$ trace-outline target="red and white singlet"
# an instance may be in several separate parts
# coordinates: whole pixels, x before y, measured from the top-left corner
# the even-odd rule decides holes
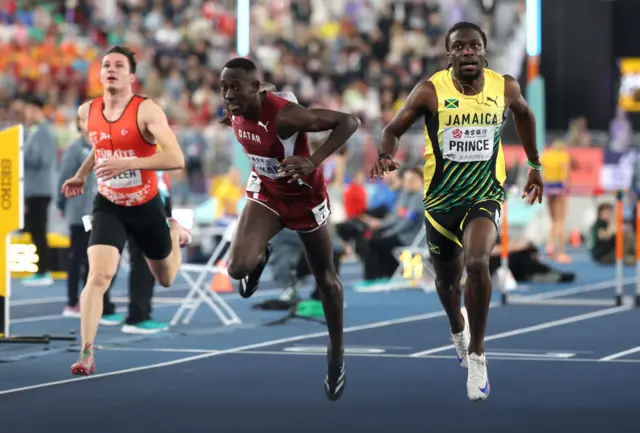
[[[96,166],[106,159],[119,158],[125,159],[149,157],[157,153],[157,146],[146,141],[142,135],[138,124],[137,117],[139,106],[146,98],[134,95],[118,119],[111,122],[105,119],[103,112],[103,98],[99,97],[91,101],[88,120],[88,137],[95,151]],[[152,170],[132,170],[106,181],[98,179],[98,193],[115,204],[123,206],[135,206],[144,204],[154,198],[158,193],[158,180],[156,172]]]
[[[310,157],[310,151],[307,133],[297,133],[287,139],[278,138],[275,122],[278,112],[291,102],[273,93],[266,91],[259,121],[252,121],[239,116],[232,116],[231,123],[236,137],[252,164],[252,172],[246,186],[246,197],[267,207],[279,216],[287,228],[301,232],[312,231],[325,224],[330,216],[330,205],[322,170],[317,168],[298,182],[287,183],[290,178],[278,179],[277,168],[279,161],[289,156]]]

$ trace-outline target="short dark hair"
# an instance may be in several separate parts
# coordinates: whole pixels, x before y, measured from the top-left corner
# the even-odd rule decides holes
[[[606,210],[613,211],[614,207],[611,203],[606,202],[598,205],[597,210],[597,216],[600,217],[601,213]]]
[[[115,53],[120,54],[126,57],[129,63],[131,73],[135,75],[137,67],[137,62],[135,58],[135,53],[130,49],[124,46],[116,45],[109,49],[105,54],[105,56],[109,54]]]
[[[445,42],[445,47],[448,52],[449,50],[450,38],[451,34],[459,30],[466,29],[474,30],[478,32],[481,36],[485,50],[487,47],[487,39],[486,35],[482,29],[477,25],[473,23],[464,21],[462,22],[457,22],[454,26],[450,28],[446,35]]]
[[[23,99],[23,102],[28,105],[32,105],[42,109],[45,107],[45,103],[43,99],[42,99],[38,96],[32,94],[28,94],[30,95],[26,95]]]
[[[223,69],[225,68],[234,69],[238,69],[242,70],[246,72],[257,72],[257,67],[255,63],[251,60],[243,57],[237,57],[239,58],[234,58],[230,60],[224,65]]]
[[[424,173],[424,164],[420,165],[420,164],[415,165],[411,164],[413,165],[406,165],[402,167],[401,166],[400,173],[399,173],[402,177],[407,172],[412,172],[417,175],[421,177],[423,177]]]

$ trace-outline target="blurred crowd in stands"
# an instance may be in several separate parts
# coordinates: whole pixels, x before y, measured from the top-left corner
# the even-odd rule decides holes
[[[187,0],[101,0],[54,2],[37,2],[31,11],[17,9],[17,1],[9,0],[0,5],[3,99],[34,92],[49,101],[50,114],[60,122],[73,120],[75,108],[82,100],[101,94],[98,78],[100,56],[106,46],[123,43],[136,50],[140,65],[138,73],[138,90],[158,100],[175,124],[206,125],[222,108],[217,90],[220,67],[235,53],[235,2]],[[375,120],[394,111],[417,80],[446,65],[443,37],[448,27],[458,20],[483,21],[479,5],[493,3],[474,0],[430,0],[399,2],[375,0],[354,0],[342,2],[305,0],[278,1],[252,0],[252,56],[258,61],[266,79],[281,87],[290,87],[304,105],[316,104],[356,112],[365,120]]]
[[[171,122],[181,133],[181,141],[188,156],[198,160],[203,155],[207,175],[216,174],[230,166],[229,133],[211,121],[221,115],[223,110],[218,84],[220,68],[230,58],[236,55],[236,0],[108,0],[26,1],[8,0],[0,3],[0,118],[7,122],[20,122],[20,97],[33,93],[46,101],[46,113],[59,127],[60,146],[65,147],[76,132],[73,124],[77,106],[87,99],[102,94],[99,79],[100,60],[106,46],[123,43],[135,50],[139,62],[136,91],[153,98],[165,109]],[[251,55],[264,73],[264,80],[295,93],[302,104],[344,110],[357,114],[365,124],[364,131],[374,135],[402,104],[408,92],[418,80],[445,66],[444,36],[448,27],[461,19],[481,23],[496,40],[509,40],[511,25],[491,26],[497,2],[482,0],[426,0],[399,2],[387,0],[251,0]],[[508,13],[515,26],[521,19],[523,1],[513,0]],[[360,149],[368,133],[353,138]]]
[[[171,181],[175,204],[202,205],[203,197],[211,196],[213,217],[233,216],[241,206],[247,166],[242,167],[234,137],[229,129],[214,121],[224,113],[219,88],[219,72],[225,62],[236,55],[236,0],[5,0],[0,3],[0,124],[24,123],[23,99],[33,95],[45,102],[45,115],[55,125],[60,154],[77,135],[75,120],[78,105],[102,93],[99,77],[101,56],[107,47],[121,43],[135,50],[138,62],[136,92],[152,98],[164,108],[185,152],[187,164],[185,171],[173,173]],[[340,237],[348,238],[344,223],[359,221],[363,233],[389,218],[420,213],[420,199],[415,209],[389,199],[384,206],[378,206],[386,189],[421,195],[420,174],[414,167],[421,162],[424,144],[421,125],[416,124],[403,140],[404,180],[395,185],[379,184],[376,191],[364,183],[364,171],[376,154],[375,137],[401,106],[414,84],[447,65],[444,40],[448,27],[463,19],[483,26],[489,38],[491,68],[518,77],[524,54],[524,0],[251,0],[251,57],[257,62],[265,80],[280,89],[294,92],[301,104],[355,113],[364,125],[352,138],[345,150],[324,165],[335,203],[335,223],[342,222]],[[564,137],[569,147],[587,146],[594,141],[583,118],[577,117]],[[629,144],[631,129],[624,112],[612,120],[610,135],[613,147],[623,148]],[[381,269],[390,257],[375,257],[371,269]],[[386,213],[378,215],[372,210],[384,208]],[[405,243],[415,234],[407,230]],[[511,170],[508,180],[518,177]],[[411,187],[404,191],[403,182]]]

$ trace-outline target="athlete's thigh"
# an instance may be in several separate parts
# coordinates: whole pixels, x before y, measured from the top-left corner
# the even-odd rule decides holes
[[[264,204],[252,199],[248,199],[240,215],[231,245],[230,256],[236,260],[246,257],[251,259],[260,255],[266,248],[269,241],[284,227],[280,216]]]
[[[459,210],[452,210],[451,212],[441,213],[425,212],[425,224],[427,239],[427,245],[430,255],[434,261],[445,262],[449,262],[457,258],[462,254],[463,250],[458,228],[460,223]]]
[[[546,199],[547,205],[548,208],[551,221],[554,222],[557,218],[558,217],[557,212],[557,196],[553,195],[547,195]]]
[[[431,255],[432,262],[436,278],[437,287],[441,287],[445,288],[455,286],[461,279],[464,269],[464,255],[462,252],[455,257],[443,259],[443,258],[436,255]]]
[[[568,203],[568,196],[565,194],[558,194],[557,199],[558,221],[564,224],[566,219]]]
[[[281,216],[284,226],[289,229],[301,233],[314,231],[328,222],[331,214],[330,202],[327,195],[322,192],[308,194],[292,199],[280,202],[276,209]]]
[[[497,237],[499,223],[501,218],[502,206],[499,202],[492,200],[486,200],[475,204],[471,206],[464,219],[462,226],[462,241],[466,257],[471,258],[476,258],[480,257],[484,258],[488,261],[492,250],[495,245]]]
[[[150,260],[155,261],[161,261],[170,256],[173,248],[170,231],[163,205],[162,200],[159,195],[153,199],[141,205],[127,208],[126,227],[129,235],[145,257]]]
[[[127,240],[127,233],[123,219],[120,210],[117,205],[110,202],[99,194],[94,201],[94,207],[92,216],[91,231],[88,244],[88,248],[100,245],[114,247],[120,256]]]
[[[337,277],[337,271],[335,267],[333,249],[333,234],[331,228],[325,224],[310,232],[298,232],[304,247],[306,256],[310,269],[317,281],[321,282],[329,280],[334,277]]]
[[[88,262],[88,279],[91,279],[94,283],[98,282],[102,282],[104,285],[103,289],[106,289],[115,275],[118,269],[121,255],[117,248],[111,245],[99,244],[91,245],[87,250]]]

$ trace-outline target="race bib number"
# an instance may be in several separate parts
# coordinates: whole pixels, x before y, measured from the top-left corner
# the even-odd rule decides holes
[[[276,179],[278,176],[277,170],[278,162],[277,158],[272,158],[264,157],[253,155],[248,155],[254,169],[258,174],[265,176],[272,179]]]
[[[111,188],[116,189],[126,188],[137,187],[142,185],[142,181],[141,172],[138,170],[131,170],[123,173],[115,177],[105,181],[98,179],[98,183],[101,183]],[[97,160],[98,164],[99,164],[105,160]]]
[[[247,183],[246,192],[252,193],[256,194],[260,192],[261,188],[261,181],[259,177],[253,172],[251,172]]]
[[[328,219],[330,215],[330,209],[326,198],[321,204],[313,208],[312,207],[312,212],[316,221],[318,225],[324,224]]]
[[[477,127],[451,127],[444,130],[443,146],[442,153],[444,158],[456,162],[472,162],[487,161],[491,159],[494,152],[495,126],[481,126]]]

